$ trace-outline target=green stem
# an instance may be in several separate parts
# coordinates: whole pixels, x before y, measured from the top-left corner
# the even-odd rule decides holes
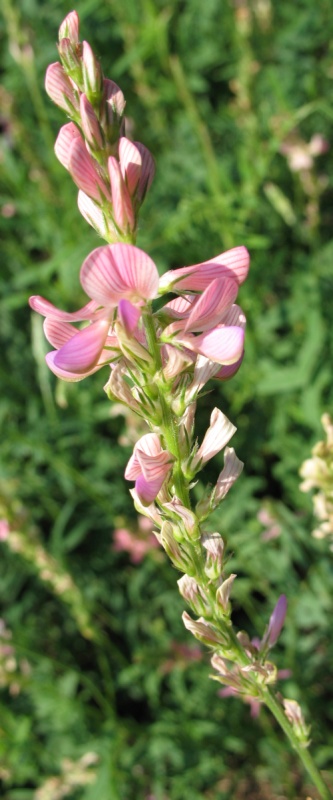
[[[332,800],[332,795],[327,785],[323,779],[321,774],[315,764],[309,750],[302,745],[297,738],[292,725],[287,718],[283,709],[270,689],[266,687],[263,694],[263,698],[265,703],[286,735],[292,747],[296,752],[302,762],[305,769],[308,773],[313,783],[323,800]]]
[[[224,617],[220,611],[216,602],[216,589],[205,573],[203,563],[203,555],[200,540],[191,542],[187,541],[187,549],[192,559],[196,581],[203,589],[210,599],[213,612],[212,621],[228,637],[230,644],[230,655],[239,666],[247,666],[251,661],[238,639],[235,632],[229,622]],[[171,398],[166,383],[165,390],[156,383],[159,394],[159,402],[163,420],[160,428],[168,450],[176,457],[172,477],[176,493],[186,508],[191,508],[188,483],[182,471],[182,464],[183,456],[180,450],[178,421],[171,408]],[[293,726],[285,714],[284,710],[269,687],[260,685],[260,697],[269,709],[287,737],[292,747],[299,757],[304,767],[321,796],[322,800],[332,800],[332,796],[327,786],[315,764],[309,751],[298,739]],[[150,307],[143,316],[149,351],[154,360],[154,370],[161,375],[162,361],[153,318]]]

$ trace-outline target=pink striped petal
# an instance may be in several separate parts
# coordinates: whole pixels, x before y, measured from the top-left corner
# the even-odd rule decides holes
[[[92,104],[88,100],[87,96],[83,93],[80,97],[80,112],[82,128],[85,138],[91,147],[97,149],[102,149],[104,145],[103,137],[100,125]]]
[[[236,298],[238,290],[238,284],[234,279],[217,279],[213,280],[200,297],[194,303],[190,314],[185,326],[185,331],[202,331],[210,329],[217,325],[225,313]]]
[[[240,328],[236,326],[219,327],[199,335],[198,337],[183,337],[182,340],[186,346],[198,353],[213,361],[222,365],[235,363],[240,357],[243,351],[244,343],[244,331]]]
[[[121,137],[119,141],[119,157],[121,173],[123,178],[126,183],[130,196],[134,194],[139,182],[142,169],[142,159],[139,151],[135,144],[125,137]]]
[[[225,252],[208,261],[192,266],[169,271],[162,276],[160,280],[160,293],[172,290],[176,292],[181,291],[202,291],[210,284],[212,280],[226,276],[236,279],[239,284],[243,283],[247,276],[249,268],[249,256],[248,252],[244,246],[240,246]]]
[[[109,320],[104,319],[93,323],[84,329],[79,331],[58,351],[54,357],[54,365],[62,370],[80,374],[85,373],[96,366],[102,351],[104,347],[109,327]]]
[[[79,110],[79,102],[77,93],[74,89],[74,86],[61,64],[59,62],[55,62],[47,68],[45,80],[45,88],[47,93],[54,103],[60,107],[68,113]]]
[[[240,306],[236,304],[233,304],[230,309],[228,309],[221,319],[221,323],[224,325],[234,326],[235,325],[245,330],[246,326],[246,318]]]
[[[211,415],[209,428],[207,430],[202,443],[191,463],[191,466],[196,467],[199,463],[204,464],[221,450],[222,450],[236,431],[236,428],[224,414],[219,409],[215,408]]]
[[[162,487],[165,478],[161,476],[153,481],[147,481],[142,474],[137,479],[135,485],[135,489],[138,496],[143,505],[150,505],[154,500],[157,496],[159,492]]]
[[[60,321],[52,317],[47,317],[44,321],[43,327],[45,335],[50,344],[58,350],[61,348],[79,331],[69,323]]]
[[[103,118],[100,122],[105,122],[112,125],[117,117],[122,117],[125,109],[126,102],[122,92],[116,83],[109,79],[104,78],[103,82],[104,90],[102,105],[101,104]]]
[[[151,457],[155,457],[159,455],[162,449],[159,436],[154,433],[148,433],[141,437],[135,445],[133,453],[127,465],[125,472],[125,479],[134,480],[138,477],[142,470],[142,468],[137,453],[138,449],[145,453]]]
[[[86,194],[81,190],[78,191],[78,207],[81,214],[86,220],[97,232],[101,237],[110,241],[110,239],[117,240],[118,236],[114,226],[109,218],[103,212],[100,206]]]
[[[140,203],[142,203],[155,175],[155,162],[149,150],[144,145],[139,142],[134,142],[135,145],[141,156],[142,168],[139,183],[138,183],[136,195]]]
[[[141,315],[140,310],[129,301],[125,299],[121,299],[119,303],[118,308],[118,314],[119,320],[129,335],[133,333],[136,328]]]
[[[82,138],[74,138],[69,151],[68,166],[69,171],[76,185],[86,194],[98,202],[105,198],[111,203],[111,194],[106,184],[100,177],[97,170],[97,163],[88,152]]]
[[[89,320],[95,316],[95,312],[98,307],[98,303],[93,300],[76,312],[66,312],[59,309],[41,296],[31,296],[29,300],[30,307],[35,311],[46,317],[50,317],[62,321],[75,322]]]
[[[59,368],[54,362],[56,356],[59,351],[55,350],[47,354],[45,357],[46,362],[50,370],[59,378],[66,381],[71,382],[78,382],[91,375],[99,369],[100,369],[100,364],[87,371],[80,374]]]
[[[126,231],[128,227],[132,232],[135,227],[135,218],[130,195],[121,172],[120,166],[116,158],[110,156],[108,160],[108,168],[111,187],[114,220],[116,224],[121,231]]]
[[[238,371],[243,361],[244,355],[244,350],[241,356],[234,364],[230,365],[226,365],[214,375],[214,378],[221,380],[228,380],[234,376]]]
[[[106,306],[114,306],[122,299],[129,299],[132,303],[141,305],[145,301],[156,297],[158,286],[158,274],[156,266],[146,253],[133,245],[118,243],[112,245],[108,245],[97,248],[87,257],[82,266],[80,276],[81,283],[86,293],[100,304]]]
[[[226,447],[224,455],[224,467],[218,478],[214,494],[214,507],[216,507],[224,498],[229,491],[231,487],[241,473],[244,465],[238,458],[233,448]]]
[[[168,303],[162,307],[161,312],[166,312],[172,317],[178,319],[182,319],[187,318],[191,312],[192,306],[196,299],[192,296],[187,295],[181,296],[175,298]]]
[[[71,122],[61,127],[57,138],[55,144],[54,150],[57,157],[61,164],[68,170],[69,168],[69,155],[70,147],[72,143],[75,138],[82,138],[80,132],[78,128],[74,123]]]
[[[61,24],[59,28],[59,41],[63,38],[69,38],[73,44],[79,44],[79,17],[76,11],[71,11],[65,18]]]
[[[174,459],[168,451],[162,450],[160,453],[153,456],[149,455],[140,448],[136,448],[136,454],[140,464],[142,473],[145,479],[150,482],[161,477],[163,482],[170,469]]]

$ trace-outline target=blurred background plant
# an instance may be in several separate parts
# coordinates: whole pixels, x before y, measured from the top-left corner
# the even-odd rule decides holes
[[[251,720],[249,708],[234,698],[217,698],[216,683],[207,680],[210,663],[183,628],[175,573],[157,548],[149,549],[150,532],[140,528],[122,475],[140,424],[105,401],[99,375],[79,384],[60,383],[47,371],[41,321],[28,311],[27,297],[37,292],[70,311],[84,302],[77,277],[83,258],[101,242],[77,212],[75,187],[53,154],[53,145],[64,116],[43,93],[44,69],[57,58],[55,43],[59,24],[72,7],[63,0],[3,0],[0,13],[0,183],[2,386],[0,405],[1,604],[0,651],[0,784],[4,800],[68,797],[72,800],[182,800],[190,794],[192,800],[306,798],[311,793],[268,715]],[[136,0],[82,0],[78,8],[83,32],[101,59],[104,72],[121,86],[127,100],[128,132],[151,149],[157,161],[157,175],[142,212],[138,243],[163,270],[197,262],[236,244],[246,244],[252,255],[251,271],[240,298],[248,319],[246,360],[231,384],[215,385],[202,402],[202,430],[206,429],[212,408],[218,405],[239,428],[234,444],[246,470],[212,523],[227,541],[237,579],[235,586],[235,624],[261,635],[279,594],[288,594],[289,611],[277,658],[280,670],[291,669],[282,691],[300,702],[312,727],[313,751],[320,769],[332,768],[332,682],[328,671],[333,659],[331,628],[333,571],[328,541],[312,538],[311,498],[299,491],[299,468],[322,435],[320,417],[333,408],[331,299],[333,286],[332,191],[333,156],[332,139],[333,24],[331,0],[273,4],[268,0]],[[206,472],[215,478],[222,467],[218,455]]]

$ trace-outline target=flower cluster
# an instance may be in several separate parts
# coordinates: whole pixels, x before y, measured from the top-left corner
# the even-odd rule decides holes
[[[232,628],[230,595],[236,576],[226,570],[225,544],[221,534],[204,529],[202,524],[221,503],[243,468],[242,463],[228,444],[236,429],[221,410],[214,407],[207,430],[200,444],[195,437],[196,400],[211,378],[223,381],[232,377],[241,365],[244,353],[245,316],[237,302],[238,289],[249,273],[249,254],[242,245],[197,264],[168,271],[161,278],[153,259],[135,245],[138,211],[155,172],[152,157],[143,145],[131,142],[124,136],[124,98],[118,86],[103,76],[99,64],[87,42],[79,43],[78,16],[72,11],[59,28],[59,52],[62,63],[52,64],[47,71],[46,88],[50,96],[72,119],[61,130],[55,146],[56,154],[79,188],[79,210],[107,242],[89,254],[81,267],[80,281],[89,301],[77,312],[62,311],[40,296],[30,298],[31,308],[45,317],[44,332],[53,349],[45,357],[56,377],[77,382],[105,367],[110,370],[105,390],[109,399],[119,402],[146,422],[148,430],[136,442],[124,476],[136,485],[131,492],[137,511],[153,522],[155,535],[176,568],[184,573],[177,586],[197,619],[184,612],[184,625],[199,640],[214,650],[213,662],[219,680],[238,694],[254,698],[256,702],[267,702],[267,684],[274,682],[278,673],[266,656],[280,633],[286,612],[286,597],[280,597],[261,642],[249,640],[245,634],[236,635]],[[215,483],[194,505],[191,494],[196,476],[207,461],[224,449],[224,466]]]
[[[153,158],[145,146],[138,142],[131,142],[125,135],[125,98],[117,84],[103,76],[101,67],[88,42],[79,42],[79,18],[75,10],[66,17],[59,30],[58,50],[61,61],[52,64],[47,68],[45,85],[48,96],[73,120],[61,128],[55,146],[55,153],[62,165],[68,170],[79,190],[78,205],[81,213],[103,238],[110,242],[133,240],[137,225],[138,212],[153,179],[155,170]]]

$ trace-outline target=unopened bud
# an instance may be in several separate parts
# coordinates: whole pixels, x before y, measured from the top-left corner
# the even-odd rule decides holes
[[[122,121],[126,103],[122,92],[118,86],[112,81],[108,79],[104,79],[103,84],[103,95],[101,105],[101,111],[100,120],[106,139],[109,144],[117,144],[122,132]]]
[[[78,48],[73,44],[69,38],[62,38],[58,45],[59,56],[65,71],[80,88],[82,85],[82,71],[80,54],[78,52]]]
[[[237,574],[232,574],[225,580],[224,580],[217,590],[216,594],[216,598],[218,603],[222,608],[225,614],[229,614],[229,599],[232,586]]]
[[[309,738],[310,734],[310,726],[306,726],[303,716],[302,711],[298,703],[294,700],[284,699],[283,702],[285,713],[289,721],[292,725],[298,739],[304,748],[308,747],[310,742]]]
[[[285,620],[287,609],[287,599],[285,595],[281,595],[271,615],[267,629],[262,640],[262,648],[268,647],[269,648],[273,647],[279,636]]]
[[[202,544],[207,552],[205,568],[205,572],[210,580],[217,580],[221,575],[224,552],[224,543],[222,538],[219,533],[205,533],[202,537]]]
[[[82,129],[86,140],[88,142],[89,146],[92,151],[98,151],[102,149],[104,142],[101,128],[93,107],[84,93],[80,96],[80,112]]]
[[[82,71],[84,91],[88,99],[93,106],[98,106],[102,98],[103,86],[103,78],[100,64],[96,58],[91,47],[88,42],[84,41],[82,47]]]
[[[174,565],[183,572],[188,572],[190,568],[190,561],[185,551],[176,541],[173,532],[173,527],[170,522],[164,521],[162,525],[160,533],[155,532],[156,537],[163,547]]]
[[[59,42],[64,38],[68,38],[73,44],[79,44],[79,17],[76,11],[74,10],[67,15],[61,24],[59,28]]]
[[[190,606],[194,613],[199,615],[202,614],[206,614],[210,609],[209,601],[199,586],[194,578],[186,574],[177,581],[180,592],[182,596]]]
[[[185,627],[200,641],[210,647],[225,646],[229,644],[229,637],[225,634],[224,634],[214,626],[206,621],[202,616],[197,620],[193,620],[185,611],[182,616]]]

